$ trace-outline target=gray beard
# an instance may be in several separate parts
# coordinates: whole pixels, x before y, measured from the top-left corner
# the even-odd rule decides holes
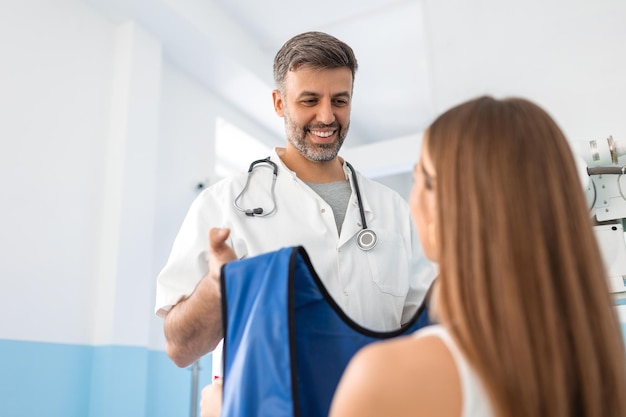
[[[301,128],[293,124],[287,114],[285,114],[285,128],[287,135],[287,139],[298,152],[307,159],[314,162],[327,162],[333,160],[338,154],[347,135],[349,126],[343,129],[340,125],[338,129],[338,137],[337,142],[325,144],[312,144],[306,141],[306,136],[309,129],[308,127]]]

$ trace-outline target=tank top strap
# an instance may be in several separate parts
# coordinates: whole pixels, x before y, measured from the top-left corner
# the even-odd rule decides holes
[[[437,336],[443,342],[453,358],[458,372],[461,386],[462,397],[462,417],[493,417],[494,415],[491,409],[490,401],[478,376],[467,361],[464,355],[451,335],[443,325],[433,325],[422,328],[415,333],[415,337]]]

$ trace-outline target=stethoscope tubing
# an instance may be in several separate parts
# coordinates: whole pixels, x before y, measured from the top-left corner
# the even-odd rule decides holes
[[[246,182],[243,189],[235,199],[233,203],[236,209],[251,217],[265,217],[273,214],[276,210],[275,186],[277,177],[278,169],[277,164],[270,160],[270,157],[258,160],[252,162],[249,167]],[[239,206],[238,202],[248,188],[252,172],[257,165],[260,166],[265,166],[272,169],[273,173],[271,189],[271,193],[273,204],[272,210],[268,212],[264,212],[263,208],[259,207],[251,209],[245,209]]]
[[[275,187],[278,170],[277,164],[270,160],[270,156],[266,158],[257,160],[252,162],[248,170],[248,175],[244,187],[234,200],[233,203],[235,208],[243,213],[247,216],[254,217],[265,217],[274,213],[277,209],[275,194]],[[243,208],[239,205],[239,201],[247,190],[249,186],[250,179],[253,171],[256,166],[265,166],[272,169],[273,173],[271,189],[271,193],[273,204],[272,210],[265,212],[263,208],[259,207],[250,209]],[[346,166],[350,169],[357,199],[362,228],[356,236],[356,243],[359,248],[365,251],[370,250],[376,246],[378,239],[376,233],[367,227],[363,204],[355,169],[346,161]]]

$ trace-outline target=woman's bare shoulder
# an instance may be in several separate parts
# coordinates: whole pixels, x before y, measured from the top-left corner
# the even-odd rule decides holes
[[[411,335],[371,344],[360,350],[349,364],[337,389],[331,412],[332,417],[396,415],[395,416],[426,414],[424,415],[459,416],[461,411],[461,395],[460,384],[454,361],[443,341],[435,336],[415,337]]]

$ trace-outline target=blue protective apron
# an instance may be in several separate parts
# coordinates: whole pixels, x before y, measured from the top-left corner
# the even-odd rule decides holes
[[[422,306],[411,321],[395,332],[375,332],[359,326],[346,316],[329,294],[314,270],[307,254],[303,247],[292,247],[226,264],[222,270],[221,280],[224,338],[224,376],[222,417],[318,417],[327,416],[334,391],[347,364],[356,351],[371,342],[412,332],[429,323],[426,307]]]

